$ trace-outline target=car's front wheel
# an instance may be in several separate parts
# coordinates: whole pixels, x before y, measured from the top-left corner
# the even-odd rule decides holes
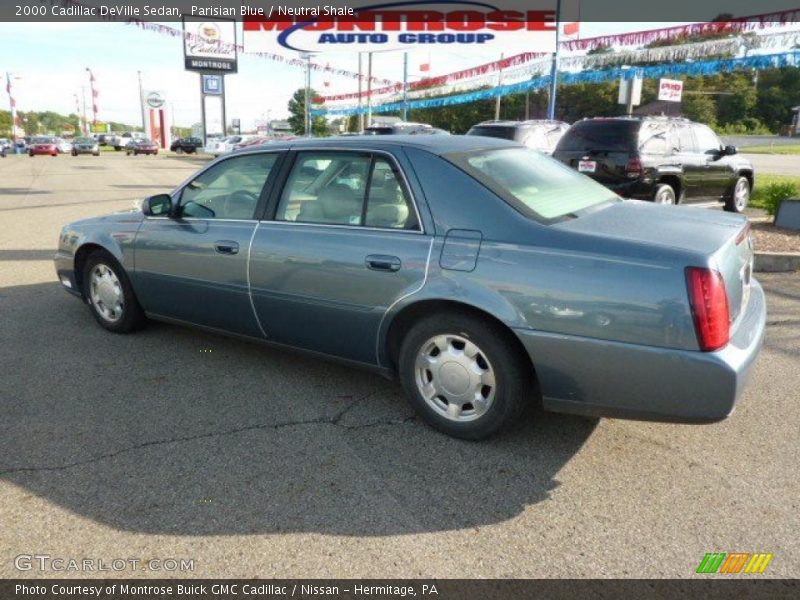
[[[725,205],[725,210],[731,212],[740,213],[744,211],[749,202],[751,191],[749,180],[745,177],[739,177],[735,183],[730,198],[727,199]]]
[[[481,439],[516,421],[528,404],[531,395],[532,369],[508,333],[498,325],[464,312],[456,312],[433,314],[419,321],[408,331],[401,345],[399,357],[399,371],[401,382],[416,412],[430,425],[452,436],[467,439]]]
[[[83,268],[83,281],[84,295],[98,323],[106,329],[116,333],[128,333],[141,327],[145,322],[145,316],[136,298],[127,275],[119,263],[106,251],[96,251],[89,256]]]

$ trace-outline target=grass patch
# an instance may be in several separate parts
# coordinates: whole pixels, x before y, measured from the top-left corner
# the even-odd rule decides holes
[[[800,155],[800,145],[778,145],[774,146],[763,146],[743,147],[738,150],[744,154],[768,154],[791,155]]]
[[[755,180],[755,186],[749,203],[752,207],[765,209],[770,215],[774,215],[781,200],[791,197],[800,197],[800,176],[789,176],[766,174],[760,176],[757,172]]]

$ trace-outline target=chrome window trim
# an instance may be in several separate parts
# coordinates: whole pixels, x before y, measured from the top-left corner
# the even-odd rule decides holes
[[[176,222],[193,221],[224,222],[254,223],[257,224],[260,222],[256,219],[232,219],[220,218],[222,219],[211,218],[207,219],[195,217],[184,217],[176,218],[160,216],[145,216],[145,220],[168,220]]]
[[[348,227],[386,231],[404,231],[410,233],[419,233],[424,235],[426,231],[417,205],[417,201],[404,170],[393,154],[389,151],[359,147],[319,146],[299,147],[293,146],[289,149],[298,154],[306,152],[335,152],[358,153],[367,153],[373,155],[381,155],[394,165],[395,169],[400,173],[405,188],[408,193],[411,204],[414,209],[418,225],[416,230],[411,230],[388,228],[380,228],[372,227],[329,224],[319,223],[321,224],[281,220],[277,220],[277,206],[275,218],[263,220],[267,222],[276,222],[303,225],[323,225]],[[281,192],[285,191],[285,187]]]
[[[425,232],[418,229],[414,230],[410,230],[397,228],[389,228],[364,226],[343,224],[323,223],[303,222],[268,220],[263,220],[258,224],[271,225],[310,227],[321,227],[341,229],[348,229],[366,231],[391,232],[415,235],[426,235]]]

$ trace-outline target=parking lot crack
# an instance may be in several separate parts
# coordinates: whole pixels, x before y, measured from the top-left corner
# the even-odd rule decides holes
[[[386,389],[384,386],[355,399],[344,408],[332,416],[307,419],[291,420],[276,423],[258,424],[243,426],[220,431],[214,431],[191,435],[174,437],[147,441],[114,451],[94,456],[87,459],[59,465],[47,465],[9,468],[0,470],[0,476],[21,473],[52,472],[64,471],[85,466],[154,447],[185,443],[194,441],[232,436],[253,431],[266,430],[278,430],[287,428],[320,425],[338,427],[348,430],[354,430],[372,427],[402,425],[415,420],[414,416],[397,419],[387,419],[354,424],[343,424],[342,420],[358,403]]]

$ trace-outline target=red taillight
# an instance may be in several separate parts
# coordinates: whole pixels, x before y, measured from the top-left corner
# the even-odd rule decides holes
[[[717,350],[725,346],[729,341],[730,332],[729,309],[725,285],[722,275],[717,271],[705,268],[689,267],[685,270],[690,303],[692,311],[700,349],[707,352]]]
[[[630,158],[626,166],[626,173],[627,177],[632,178],[637,178],[642,176],[644,170],[640,159],[636,158]]]

